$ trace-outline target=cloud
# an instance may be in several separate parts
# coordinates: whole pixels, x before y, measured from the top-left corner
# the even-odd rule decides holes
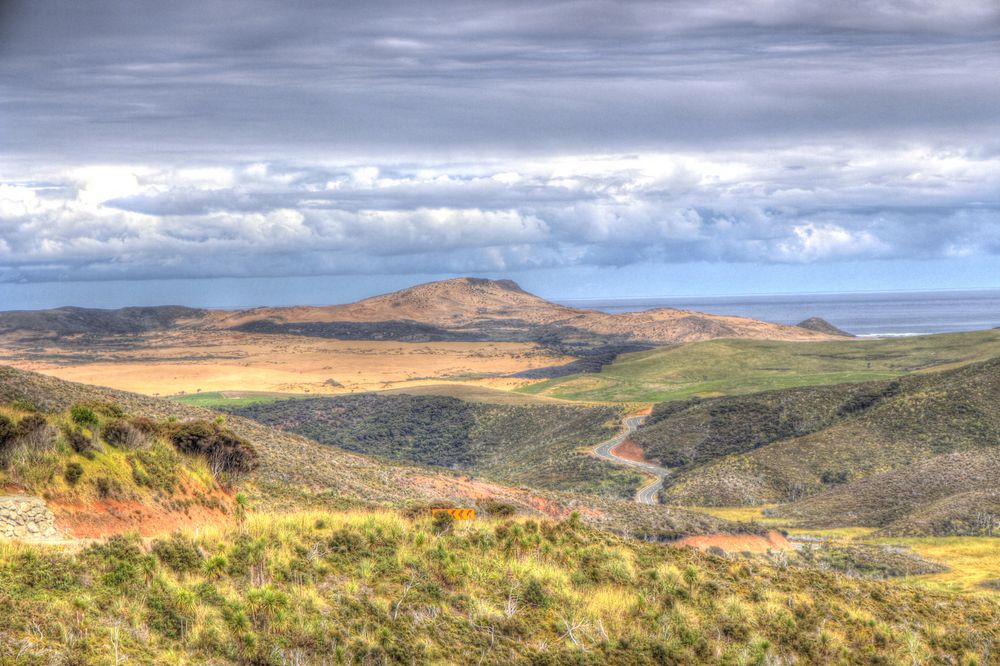
[[[994,0],[884,0],[816,3],[811,0],[731,0],[510,2],[279,2],[275,0],[189,0],[140,6],[121,0],[14,2],[0,4],[0,281],[397,272],[472,272],[690,261],[792,263],[974,256],[999,252],[1000,90],[1000,9]]]
[[[815,147],[765,152],[659,153],[632,155],[585,155],[461,164],[314,164],[244,163],[208,169],[157,169],[147,166],[105,166],[43,174],[29,181],[0,183],[0,275],[7,280],[131,278],[403,272],[479,272],[588,265],[619,266],[640,262],[746,261],[784,263],[868,259],[907,259],[996,253],[1000,234],[1000,158],[916,147],[892,151]]]

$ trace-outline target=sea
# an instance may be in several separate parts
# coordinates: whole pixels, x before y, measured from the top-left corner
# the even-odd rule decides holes
[[[964,291],[875,292],[738,296],[584,300],[562,300],[565,305],[617,313],[667,307],[724,315],[736,315],[785,324],[795,324],[811,317],[819,317],[848,332],[861,337],[909,336],[1000,328],[1000,290],[984,290]]]

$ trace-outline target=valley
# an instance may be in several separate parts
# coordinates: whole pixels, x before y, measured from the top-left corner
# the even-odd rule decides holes
[[[765,663],[776,658],[807,663],[905,662],[915,652],[940,662],[992,663],[1000,610],[996,474],[1000,467],[1000,330],[890,339],[854,339],[814,320],[807,329],[677,311],[607,315],[549,304],[508,281],[463,280],[435,283],[344,306],[223,312],[174,308],[0,314],[0,496],[37,498],[51,514],[52,535],[0,543],[0,594],[14,603],[0,637],[51,655],[103,655],[99,643],[65,643],[54,628],[65,621],[92,635],[106,622],[121,622],[120,647],[138,661],[166,653],[233,663],[312,663],[333,651],[341,662],[447,661],[457,648],[463,661],[531,663],[542,656],[615,663],[627,651],[635,663]],[[431,508],[475,508],[475,521],[445,520]],[[47,607],[39,633],[22,630]],[[91,611],[71,619],[80,602]]]

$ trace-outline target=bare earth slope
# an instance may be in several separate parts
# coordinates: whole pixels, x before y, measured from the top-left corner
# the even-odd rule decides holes
[[[486,499],[508,502],[526,512],[563,517],[576,510],[588,523],[615,530],[671,538],[688,534],[742,531],[733,524],[693,512],[639,507],[630,501],[512,488],[430,468],[395,463],[354,454],[295,435],[275,430],[251,420],[233,416],[227,418],[227,426],[257,448],[262,464],[252,477],[250,490],[259,505],[274,508],[280,507],[374,505],[393,506],[434,504],[468,506]],[[219,413],[162,399],[65,381],[0,365],[0,402],[19,402],[43,410],[62,410],[80,401],[95,400],[117,403],[128,413],[159,419],[215,418]]]

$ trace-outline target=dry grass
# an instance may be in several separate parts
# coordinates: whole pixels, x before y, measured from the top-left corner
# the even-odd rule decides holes
[[[9,335],[0,340],[0,358],[16,367],[48,374],[64,379],[153,395],[235,390],[252,391],[331,393],[375,390],[401,386],[417,386],[457,380],[513,389],[526,381],[501,377],[525,370],[570,362],[571,358],[555,355],[529,343],[503,342],[442,342],[412,343],[388,341],[347,341],[295,336],[252,334],[229,331],[188,331],[124,336],[105,336],[97,345],[69,338],[61,342],[47,340],[43,346],[22,344]]]

